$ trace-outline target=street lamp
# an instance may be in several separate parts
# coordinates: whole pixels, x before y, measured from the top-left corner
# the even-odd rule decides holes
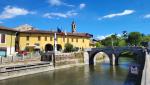
[[[58,52],[57,51],[57,33],[55,31],[54,36],[54,53]]]

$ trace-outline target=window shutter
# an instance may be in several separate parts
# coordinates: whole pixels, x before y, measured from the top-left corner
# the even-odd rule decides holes
[[[1,34],[1,43],[5,43],[5,34]]]

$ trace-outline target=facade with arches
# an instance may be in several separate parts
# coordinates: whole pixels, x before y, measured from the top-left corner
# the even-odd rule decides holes
[[[59,29],[58,31],[51,31],[39,30],[35,29],[30,26],[27,26],[32,28],[28,30],[19,31],[18,36],[17,43],[18,41],[18,46],[17,46],[19,50],[25,50],[26,48],[31,50],[28,51],[34,51],[35,48],[40,50],[43,51],[52,51],[54,48],[54,36],[55,32],[57,36],[56,42],[57,40],[57,50],[60,51],[64,49],[66,43],[70,43],[71,44],[75,47],[80,48],[78,49],[91,48],[90,42],[91,44],[91,38],[94,36],[88,33],[78,33],[76,30],[76,24],[73,20],[71,27],[72,27],[72,32],[64,32]],[[20,27],[19,27],[20,29],[22,28]]]

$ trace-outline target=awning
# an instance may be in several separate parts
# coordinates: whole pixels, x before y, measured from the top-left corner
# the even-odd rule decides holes
[[[36,46],[34,45],[28,45],[25,47],[30,48],[34,48]]]
[[[0,51],[6,51],[8,49],[5,47],[0,47]]]
[[[40,46],[35,46],[34,49],[40,49]]]

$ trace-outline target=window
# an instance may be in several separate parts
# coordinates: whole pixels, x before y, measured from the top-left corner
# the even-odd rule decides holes
[[[29,41],[29,36],[28,37],[27,35],[26,40]]]
[[[42,40],[41,39],[41,36],[38,36],[38,41]]]
[[[1,34],[1,43],[5,43],[5,34]]]
[[[45,36],[45,41],[47,41],[47,36]]]
[[[53,41],[53,39],[54,38],[50,37],[50,41]]]
[[[76,42],[78,42],[78,38],[76,38]]]
[[[74,42],[74,39],[72,37],[72,42]]]

